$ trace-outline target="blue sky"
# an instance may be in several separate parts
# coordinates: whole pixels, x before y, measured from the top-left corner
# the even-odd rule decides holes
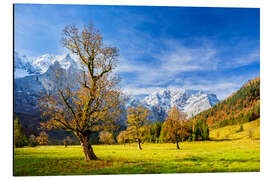
[[[185,88],[200,89],[217,94],[219,99],[223,99],[238,89],[249,80],[260,75],[260,10],[255,8],[212,8],[186,7],[114,6],[56,5],[39,5],[15,4],[14,19],[15,50],[28,56],[35,57],[46,53],[53,54],[60,54],[68,52],[60,45],[62,29],[68,24],[74,24],[81,26],[93,21],[95,26],[100,30],[104,38],[105,43],[118,47],[120,51],[120,61],[117,71],[122,79],[121,85],[124,91],[132,95],[143,96],[160,88]]]

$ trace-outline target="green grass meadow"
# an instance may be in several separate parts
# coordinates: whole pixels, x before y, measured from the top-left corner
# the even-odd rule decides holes
[[[34,176],[57,175],[79,175],[102,174],[144,174],[167,173],[223,172],[255,172],[260,171],[260,151],[259,128],[259,120],[244,124],[244,130],[238,133],[239,125],[229,126],[211,131],[210,134],[211,141],[187,142],[180,143],[181,149],[177,150],[175,144],[165,143],[167,144],[152,144],[146,143],[142,144],[143,151],[138,150],[136,144],[116,145],[97,145],[93,146],[95,152],[100,160],[85,162],[81,146],[69,146],[65,148],[64,146],[44,146],[17,148],[14,151],[14,176]],[[254,139],[249,139],[247,131],[252,128],[253,129]],[[219,135],[216,138],[217,130]]]

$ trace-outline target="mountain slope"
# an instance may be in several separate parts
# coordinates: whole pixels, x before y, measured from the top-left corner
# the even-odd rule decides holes
[[[227,125],[240,124],[246,122],[252,121],[260,117],[260,77],[251,80],[236,92],[232,94],[232,95],[211,108],[197,115],[192,119],[197,120],[206,120],[208,126],[213,129],[215,128],[227,126]]]
[[[21,78],[26,76],[33,75],[38,73],[38,71],[33,65],[33,60],[25,55],[22,55],[17,52],[15,52],[14,55],[14,72],[15,78]]]
[[[238,140],[249,139],[256,140],[260,139],[260,118],[257,119],[253,121],[249,122],[247,122],[242,124],[242,128],[241,130],[241,125],[231,125],[215,129],[210,131],[210,139],[219,140],[229,139],[232,140]]]
[[[20,119],[28,135],[33,134],[37,135],[40,127],[40,122],[42,122],[42,118],[39,111],[39,100],[42,94],[47,92],[51,92],[55,90],[57,80],[55,75],[55,71],[60,72],[65,77],[60,79],[60,82],[75,82],[79,77],[81,70],[77,65],[73,59],[68,55],[58,56],[58,58],[50,59],[53,61],[46,63],[46,58],[44,63],[39,62],[39,65],[32,63],[36,60],[31,61],[27,58],[24,62],[28,63],[32,66],[15,66],[18,59],[13,59],[15,60],[14,67],[15,74],[14,85],[14,118],[17,117]],[[67,133],[60,132],[56,131],[49,131],[48,133],[51,139],[61,139],[67,135]],[[26,72],[24,76],[16,76],[16,69],[22,69]],[[29,67],[34,68],[35,72],[33,73],[29,71]],[[42,64],[46,64],[44,67]],[[22,65],[23,63],[18,62]]]
[[[46,72],[52,64],[53,64],[57,61],[60,64],[61,68],[66,70],[72,67],[76,69],[80,68],[79,67],[77,62],[72,58],[71,58],[70,54],[58,55],[54,55],[46,54],[36,58],[33,62],[33,66],[37,69],[38,69],[40,74],[42,74]]]
[[[15,79],[22,78],[28,76],[34,75],[38,75],[46,73],[50,66],[51,66],[57,61],[60,65],[61,68],[67,70],[71,68],[78,70],[80,67],[79,62],[74,60],[70,55],[71,54],[55,55],[45,54],[36,58],[30,58],[25,55],[22,55],[15,51],[14,56],[14,69]]]
[[[219,101],[216,96],[217,95],[207,93],[199,90],[179,89],[165,89],[163,90],[157,91],[144,98],[141,102],[141,103],[152,111],[152,118],[150,118],[154,121],[159,121],[163,122],[164,121],[169,110],[174,106],[178,107],[179,110],[186,113],[187,114],[187,118],[190,118],[199,113],[213,106],[219,102]]]
[[[53,91],[55,89],[57,81],[68,82],[75,82],[79,77],[81,71],[73,59],[68,55],[63,56],[60,58],[52,59],[52,62],[46,63],[45,62],[46,66],[41,67],[41,64],[45,64],[39,61],[39,65],[31,66],[36,68],[36,73],[28,73],[27,76],[18,78],[15,77],[14,82],[14,86],[15,112],[23,112],[25,111],[29,112],[37,110],[38,106],[38,101],[42,93]],[[56,70],[61,71],[64,78],[60,80],[57,79],[55,74]],[[48,58],[43,61],[47,62]],[[26,67],[26,71],[29,72],[27,69]],[[44,71],[44,73],[40,73]],[[16,74],[16,68],[15,71]]]

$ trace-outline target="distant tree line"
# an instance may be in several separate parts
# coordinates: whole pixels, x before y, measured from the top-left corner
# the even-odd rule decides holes
[[[176,148],[180,150],[179,142],[188,141],[205,140],[209,139],[209,129],[205,121],[201,121],[189,120],[187,119],[185,114],[176,107],[175,106],[171,108],[166,119],[163,123],[159,122],[155,122],[151,124],[149,122],[149,117],[150,113],[146,108],[139,106],[140,107],[130,108],[128,110],[130,114],[127,117],[127,126],[126,130],[121,131],[118,133],[117,140],[118,143],[123,144],[137,142],[138,144],[138,148],[142,150],[140,143],[148,142],[153,143],[164,143],[171,142],[176,144]],[[139,114],[144,114],[144,116],[139,117]]]
[[[66,136],[62,141],[60,140],[50,139],[49,141],[49,136],[47,132],[46,131],[42,131],[37,135],[33,134],[27,135],[25,128],[23,126],[20,121],[18,117],[16,117],[14,121],[14,146],[17,148],[27,146],[33,147],[39,145],[51,145],[62,144],[66,146],[69,145],[79,144],[76,140],[76,139],[69,137],[71,136]]]

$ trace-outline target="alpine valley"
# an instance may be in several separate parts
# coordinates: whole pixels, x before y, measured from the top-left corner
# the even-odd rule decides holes
[[[64,76],[71,81],[76,81],[83,71],[78,61],[77,61],[68,54],[60,55],[54,55],[46,54],[36,58],[30,58],[15,51],[14,56],[14,116],[19,117],[24,126],[28,129],[38,128],[40,121],[38,110],[38,102],[41,94],[45,92],[50,92],[56,87],[55,80],[55,76],[53,72],[57,69],[63,71]],[[141,99],[131,96],[127,96],[125,103],[125,108],[140,105],[144,106],[151,110],[151,122],[164,121],[167,113],[171,107],[176,106],[182,111],[186,113],[188,118],[192,118],[199,113],[210,108],[219,102],[215,94],[208,93],[201,90],[181,89],[160,89],[160,90],[153,92]]]

